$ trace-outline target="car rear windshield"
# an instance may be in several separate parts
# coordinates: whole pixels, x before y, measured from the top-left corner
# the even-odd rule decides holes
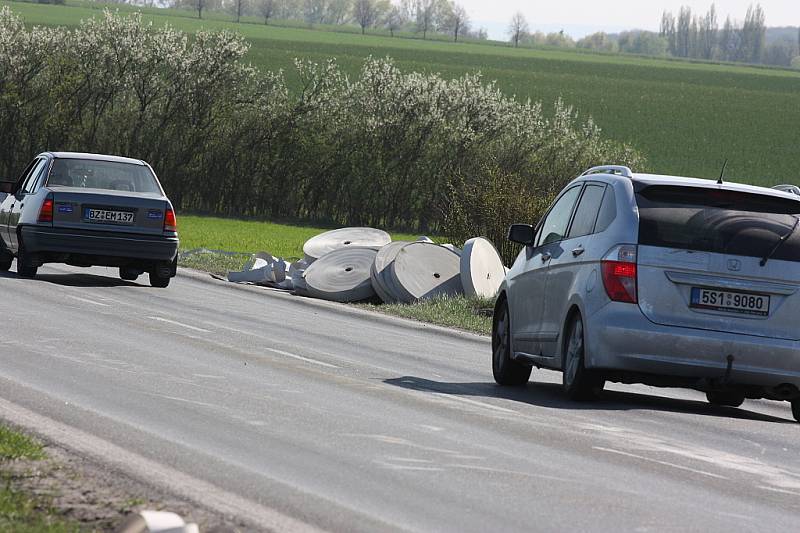
[[[636,193],[640,216],[639,243],[643,245],[755,257],[763,257],[771,252],[781,238],[791,234],[771,257],[779,260],[800,261],[800,227],[794,231],[800,211],[800,201],[764,195],[698,187],[662,186],[650,186]]]
[[[150,193],[157,193],[161,192],[154,175],[147,166],[130,163],[81,159],[67,159],[63,158],[54,160],[47,182],[47,187],[73,187]]]

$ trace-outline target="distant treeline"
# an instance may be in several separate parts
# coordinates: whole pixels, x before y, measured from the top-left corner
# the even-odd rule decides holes
[[[520,103],[474,74],[448,81],[436,75],[402,72],[389,60],[367,59],[359,76],[349,78],[333,63],[296,62],[301,87],[290,92],[281,72],[261,72],[242,61],[248,47],[241,37],[229,31],[188,35],[167,27],[156,29],[136,16],[103,15],[83,22],[77,29],[37,27],[29,29],[5,6],[0,12],[0,173],[14,176],[36,152],[47,150],[69,150],[119,154],[149,160],[178,208],[229,215],[316,220],[345,225],[369,225],[425,232],[438,230],[456,239],[484,234],[502,246],[507,225],[513,221],[535,221],[557,190],[588,166],[613,162],[643,168],[642,158],[629,147],[605,139],[591,120],[578,121],[573,110],[559,102],[546,114],[539,103]]]
[[[708,12],[701,15],[696,14],[688,7],[682,7],[677,15],[667,11],[663,14],[659,32],[635,31],[611,35],[596,33],[577,42],[575,46],[583,48],[661,56],[784,66],[800,66],[797,59],[800,54],[800,30],[796,30],[791,37],[782,37],[768,44],[766,37],[768,29],[765,25],[765,12],[760,5],[751,6],[747,12],[743,23],[739,24],[728,16],[721,29],[716,8],[713,3]]]

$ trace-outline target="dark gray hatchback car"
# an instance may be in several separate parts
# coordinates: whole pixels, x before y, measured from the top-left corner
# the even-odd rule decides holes
[[[144,272],[148,272],[150,283],[155,287],[166,287],[175,275],[179,240],[174,210],[151,167],[144,161],[114,156],[65,152],[48,152],[38,155],[16,181],[0,181],[0,270],[10,270],[14,256],[17,260],[17,272],[24,277],[34,277],[39,266],[48,263],[64,263],[80,267],[99,266],[119,267],[119,276],[125,280],[135,280]]]

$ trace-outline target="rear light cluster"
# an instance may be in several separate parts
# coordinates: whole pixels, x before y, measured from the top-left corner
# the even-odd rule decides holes
[[[48,223],[52,224],[53,220],[54,200],[52,196],[48,196],[44,201],[41,206],[39,212],[37,220],[38,223]]]
[[[621,245],[612,249],[601,262],[603,281],[606,292],[612,301],[638,304],[637,280],[637,249],[635,245]]]
[[[177,232],[177,222],[175,214],[173,209],[171,206],[167,208],[165,213],[163,231],[166,232]]]

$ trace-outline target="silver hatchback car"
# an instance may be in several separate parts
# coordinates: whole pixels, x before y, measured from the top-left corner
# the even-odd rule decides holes
[[[697,179],[632,173],[627,167],[612,166],[592,168],[564,188],[538,226],[515,224],[509,229],[509,239],[524,245],[500,289],[493,320],[493,375],[500,385],[522,385],[528,381],[533,366],[563,371],[563,389],[571,399],[588,399],[608,381],[686,387],[706,392],[710,404],[740,406],[746,397],[790,401],[795,419],[800,418],[800,195],[767,188]]]

